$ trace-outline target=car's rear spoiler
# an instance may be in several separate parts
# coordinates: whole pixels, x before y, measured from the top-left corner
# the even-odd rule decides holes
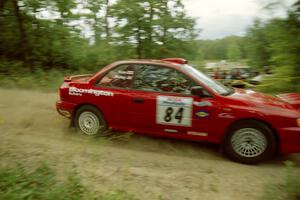
[[[286,93],[277,95],[275,95],[279,98],[284,101],[285,101],[299,109],[300,109],[300,94],[294,93]]]

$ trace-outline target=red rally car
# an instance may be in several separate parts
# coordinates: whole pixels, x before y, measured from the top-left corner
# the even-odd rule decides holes
[[[300,95],[292,93],[279,95],[276,97],[270,96],[250,90],[237,89],[229,88],[217,82],[191,66],[183,58],[169,58],[161,60],[132,60],[115,62],[105,67],[95,74],[66,77],[59,90],[60,100],[56,102],[57,111],[62,115],[71,119],[72,123],[83,133],[90,136],[99,135],[107,128],[122,131],[132,131],[137,133],[195,141],[205,141],[220,144],[226,154],[235,161],[251,164],[257,163],[277,153],[300,153]]]

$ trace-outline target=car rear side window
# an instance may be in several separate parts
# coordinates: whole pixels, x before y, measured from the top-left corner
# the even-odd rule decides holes
[[[129,88],[133,87],[132,86],[132,82],[134,74],[134,71],[132,66],[130,65],[121,65],[111,70],[99,81],[98,85],[100,85],[106,87]]]
[[[178,93],[190,95],[191,93],[191,88],[197,85],[184,74],[174,69],[162,66],[150,65],[134,65],[135,74],[133,84],[133,88],[146,91],[169,92],[170,93]]]

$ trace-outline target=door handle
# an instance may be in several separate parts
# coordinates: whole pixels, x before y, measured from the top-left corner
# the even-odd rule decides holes
[[[142,103],[145,101],[143,100],[145,99],[136,97],[131,100],[135,103]]]

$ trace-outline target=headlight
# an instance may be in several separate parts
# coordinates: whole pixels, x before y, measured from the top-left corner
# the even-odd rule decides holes
[[[297,118],[297,124],[299,128],[300,126],[300,117],[298,120]]]

